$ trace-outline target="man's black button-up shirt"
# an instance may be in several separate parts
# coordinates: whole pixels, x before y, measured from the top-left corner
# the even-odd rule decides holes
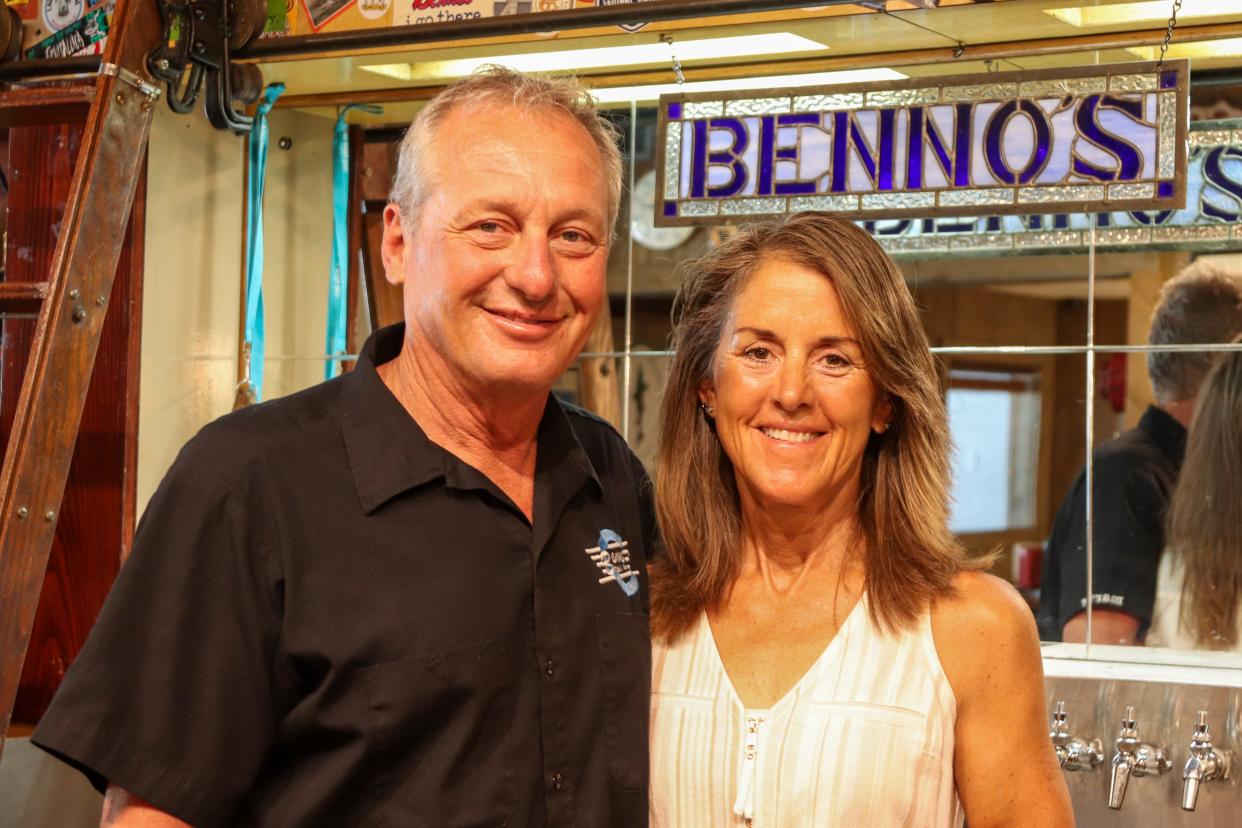
[[[428,439],[382,382],[374,367],[398,353],[404,332],[400,325],[373,335],[353,372],[304,392],[238,412],[208,426],[184,448],[142,517],[133,549],[91,635],[33,740],[87,772],[98,787],[108,780],[194,825],[635,826],[647,822],[647,732],[650,665],[645,568],[655,533],[647,475],[618,434],[602,421],[550,397],[538,433],[533,523],[484,475]]]
[[[1139,620],[1137,633],[1140,643],[1147,633],[1153,613],[1159,560],[1164,548],[1164,522],[1167,506],[1183,460],[1188,431],[1175,419],[1159,407],[1148,406],[1136,427],[1101,445],[1093,454],[1093,574],[1091,603],[1095,607],[1123,612]],[[1058,510],[1044,558],[1038,619],[1041,639],[1060,641],[1065,622],[1085,609],[1087,603],[1086,564],[1086,481],[1084,468]]]

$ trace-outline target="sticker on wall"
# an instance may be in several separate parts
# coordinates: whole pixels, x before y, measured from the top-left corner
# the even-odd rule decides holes
[[[494,16],[506,16],[520,14],[527,14],[533,12],[533,0],[493,0],[494,4],[493,12]]]
[[[314,31],[319,30],[341,15],[353,4],[355,0],[303,0],[303,4]]]
[[[25,51],[24,55],[25,59],[40,59],[61,58],[87,54],[97,54],[101,52],[109,30],[108,21],[108,7],[100,5],[82,17]]]
[[[358,10],[363,17],[369,20],[377,20],[387,15],[391,6],[391,0],[357,0]]]
[[[47,29],[52,32],[63,30],[83,17],[85,10],[85,0],[42,0],[42,20]]]
[[[506,5],[500,0],[403,0],[404,12],[394,11],[394,25],[420,25],[476,19],[493,16],[496,7]]]

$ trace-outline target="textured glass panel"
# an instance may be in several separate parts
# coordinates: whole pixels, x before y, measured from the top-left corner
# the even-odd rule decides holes
[[[1231,134],[1229,130],[1193,130],[1188,133],[1188,141],[1190,146],[1216,146],[1229,144],[1231,139]]]
[[[939,203],[941,207],[956,206],[1001,205],[1013,204],[1014,199],[1014,188],[987,188],[981,189],[947,190],[939,192]]]
[[[1157,175],[1161,178],[1171,178],[1175,177],[1176,153],[1176,142],[1177,96],[1175,92],[1161,92],[1158,97],[1158,170]]]
[[[862,194],[861,199],[861,205],[863,209],[897,209],[928,208],[935,207],[935,192],[914,192],[912,193],[896,193]]]
[[[939,88],[926,88],[924,89],[886,90],[867,92],[864,100],[868,106],[895,107],[937,103],[940,99]]]
[[[864,96],[862,92],[822,95],[795,96],[793,106],[794,112],[815,112],[839,109],[855,109],[863,107]]]
[[[1152,199],[1155,195],[1155,186],[1151,183],[1123,183],[1108,185],[1108,196],[1109,200],[1124,199]]]
[[[1101,245],[1125,245],[1144,244],[1150,242],[1150,228],[1105,228],[1096,230],[1096,244]]]
[[[1020,189],[1018,193],[1018,202],[1026,204],[1036,204],[1043,203],[1052,204],[1079,201],[1094,200],[1102,200],[1104,196],[1104,185],[1076,185],[1074,186],[1042,187],[1035,187]]]
[[[1107,86],[1107,76],[1098,76],[1096,77],[1068,78],[1049,80],[1035,80],[1022,82],[1019,87],[1020,96],[1037,97],[1076,95],[1086,95],[1106,92]]]
[[[1157,88],[1157,78],[1155,74],[1130,74],[1126,75],[1113,75],[1109,80],[1109,90],[1115,92],[1127,92],[1152,91]]]
[[[1242,143],[1242,130],[1234,130],[1231,137],[1230,143],[1235,144]]]
[[[858,207],[858,197],[854,195],[836,195],[832,196],[821,196],[793,197],[789,199],[789,212],[814,211],[828,211],[832,212],[849,211],[856,211]]]
[[[1230,227],[1222,225],[1220,226],[1177,227],[1156,227],[1151,230],[1153,242],[1203,242],[1228,240]]]
[[[885,249],[893,251],[921,251],[942,250],[946,249],[944,238],[932,236],[921,236],[917,237],[890,237],[880,243]]]
[[[680,203],[679,208],[679,214],[682,216],[713,216],[718,214],[719,206],[719,202],[715,201],[685,201]]]
[[[668,199],[676,199],[679,194],[678,189],[681,170],[680,152],[682,141],[682,123],[668,123],[666,135],[664,179],[664,187],[663,198]]]
[[[1061,247],[1078,246],[1083,244],[1083,234],[1079,231],[1050,231],[1048,232],[1035,232],[1015,235],[1015,246],[1021,248],[1050,247]]]
[[[942,99],[947,102],[957,101],[993,100],[1014,97],[1017,92],[1017,83],[1008,83],[976,84],[969,85],[946,87],[942,90]]]
[[[721,215],[730,215],[778,214],[786,211],[786,198],[744,198],[725,201],[721,204]]]
[[[724,105],[723,101],[706,101],[702,102],[684,102],[683,120],[689,120],[710,117],[719,117],[723,115]]]
[[[770,98],[731,100],[725,102],[725,115],[740,116],[785,113],[790,112],[790,98],[786,97]]]
[[[974,234],[962,237],[955,237],[950,240],[950,246],[956,250],[979,249],[1010,249],[1013,245],[1013,236],[1009,234]]]

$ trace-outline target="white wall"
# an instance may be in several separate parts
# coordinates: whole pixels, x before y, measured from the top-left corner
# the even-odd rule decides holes
[[[200,113],[179,117],[162,106],[153,123],[149,153],[145,272],[142,338],[137,496],[139,515],[182,445],[205,424],[231,410],[236,390],[243,270],[244,175],[247,139],[214,130]],[[323,360],[312,358],[324,352],[328,269],[331,246],[331,119],[278,109],[272,114],[265,209],[265,291],[267,346],[264,399],[270,399],[305,387],[323,379]],[[283,136],[293,139],[289,151],[278,148]]]

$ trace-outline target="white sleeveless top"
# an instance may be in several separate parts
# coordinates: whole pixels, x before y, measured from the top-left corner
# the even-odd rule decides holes
[[[803,828],[876,826],[961,827],[964,817],[954,784],[953,765],[956,701],[935,650],[927,611],[912,628],[893,636],[880,633],[870,621],[864,594],[819,658],[793,688],[768,711],[745,710],[724,669],[706,616],[671,647],[658,642],[654,645],[651,714],[650,825],[654,828],[699,828],[733,826],[760,828]]]

